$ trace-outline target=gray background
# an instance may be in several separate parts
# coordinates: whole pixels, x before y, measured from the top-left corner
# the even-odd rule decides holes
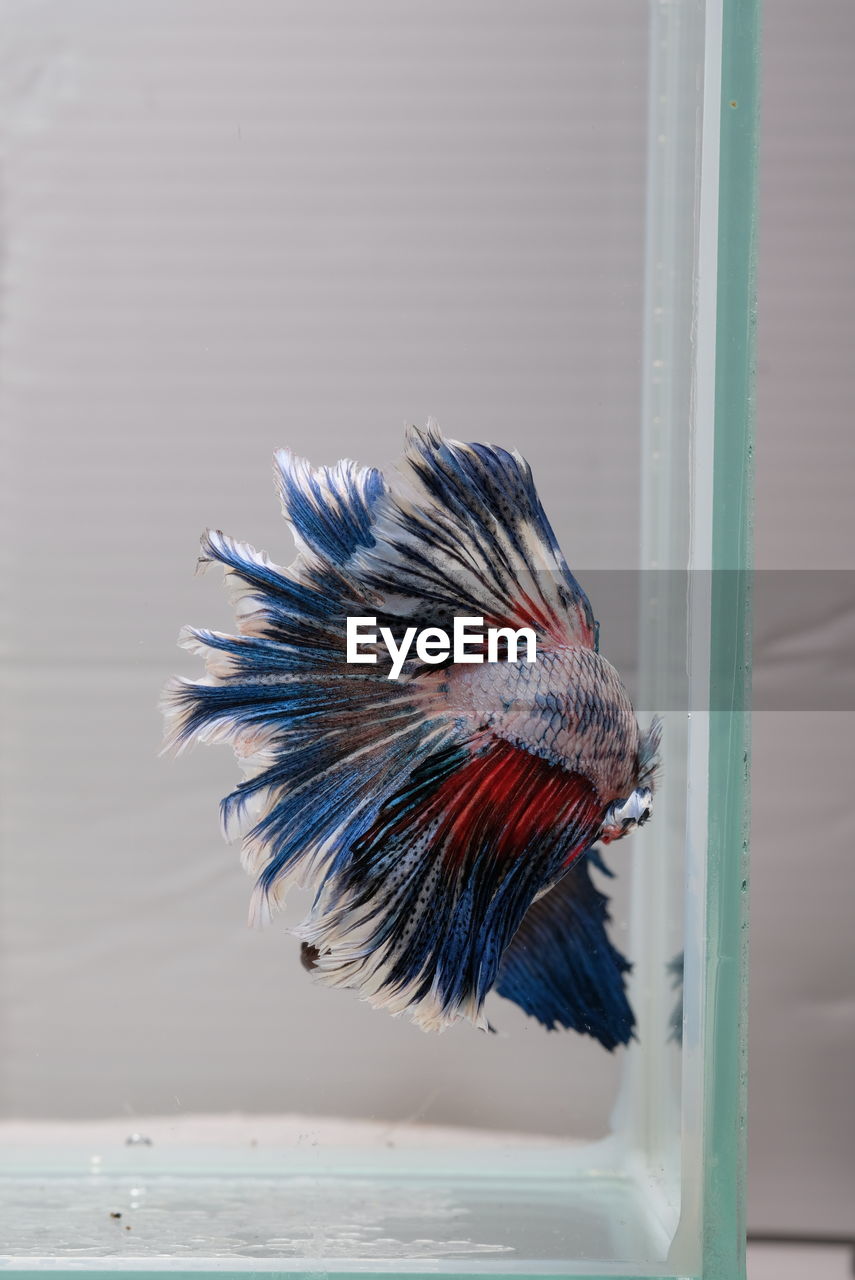
[[[201,751],[179,762],[157,760],[157,688],[182,661],[170,643],[181,622],[228,625],[218,581],[191,578],[198,530],[211,522],[289,559],[267,471],[271,448],[284,442],[322,462],[348,452],[382,465],[396,455],[402,422],[436,415],[448,432],[523,446],[570,559],[581,568],[634,563],[643,214],[646,9],[627,0],[579,8],[568,26],[565,4],[431,4],[391,35],[387,6],[55,2],[4,4],[2,415],[4,606],[3,839],[0,1107],[14,1115],[87,1115],[189,1109],[297,1109],[599,1134],[607,1121],[616,1064],[582,1040],[556,1041],[502,1011],[511,1037],[426,1036],[305,981],[283,930],[253,935],[243,927],[248,885],[217,833],[214,801],[235,778],[227,752]],[[757,561],[762,568],[852,568],[853,206],[851,57],[855,12],[845,0],[770,0],[766,13],[761,215]],[[759,713],[755,718],[752,926],[750,1220],[756,1227],[847,1231],[855,1202],[850,827],[852,713]],[[833,619],[803,616],[786,636],[763,637],[757,662],[771,670],[782,640],[809,664]],[[319,51],[335,29],[351,53],[331,76]]]
[[[852,498],[855,464],[853,342],[855,338],[855,168],[852,147],[855,119],[851,59],[855,41],[855,8],[845,0],[820,0],[808,6],[791,0],[768,0],[764,16],[760,212],[756,561],[760,568],[855,568],[855,527]],[[834,713],[759,712],[754,716],[751,928],[749,1220],[754,1226],[851,1232],[855,1223],[855,954],[853,946],[853,841],[850,805],[855,715],[847,710]],[[826,641],[851,624],[853,612],[830,609],[823,615],[795,617],[785,633],[765,637],[755,656],[763,680],[771,680],[783,653],[792,652],[808,669],[823,657]]]
[[[233,626],[218,574],[193,579],[200,530],[211,523],[289,563],[294,551],[272,487],[272,450],[283,444],[324,463],[348,454],[384,466],[400,453],[404,423],[436,416],[449,434],[525,447],[562,542],[577,566],[634,564],[636,551],[647,36],[644,8],[613,0],[576,29],[561,2],[400,5],[398,0],[107,4],[65,1],[21,8],[7,59],[5,368],[2,383],[7,475],[2,545],[12,546],[5,753],[2,1103],[8,1114],[55,1116],[249,1110],[408,1118],[598,1136],[607,1130],[620,1061],[579,1037],[551,1037],[502,1002],[496,1017],[511,1036],[491,1039],[463,1026],[437,1039],[370,1009],[347,993],[317,991],[299,965],[297,943],[280,927],[258,934],[245,928],[250,884],[218,832],[216,801],[238,781],[231,752],[200,749],[179,760],[159,759],[158,691],[173,670],[200,675],[199,663],[174,647],[180,624]]]

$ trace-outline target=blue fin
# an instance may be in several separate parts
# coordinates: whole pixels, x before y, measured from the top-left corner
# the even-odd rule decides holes
[[[254,549],[213,530],[203,537],[201,563],[222,563],[238,617],[240,634],[233,636],[198,628],[185,628],[179,642],[205,659],[208,677],[201,681],[174,678],[163,695],[167,746],[181,748],[194,741],[231,743],[246,777],[220,805],[225,835],[240,834],[244,867],[258,877],[250,911],[252,923],[264,923],[283,902],[289,883],[315,885],[373,822],[380,807],[399,786],[407,771],[453,736],[453,725],[440,708],[435,716],[405,684],[388,681],[381,667],[350,666],[344,661],[342,617],[348,612],[365,612],[357,584],[333,563],[301,556],[290,570],[281,568]],[[368,536],[361,528],[365,510],[360,497],[374,482],[353,488],[353,520],[340,504],[331,506],[324,534],[302,527],[313,548],[337,539],[340,551]]]
[[[517,453],[483,443],[464,443],[445,439],[432,423],[423,431],[412,427],[401,471],[403,484],[394,487],[374,508],[373,545],[356,550],[350,565],[373,591],[394,597],[399,613],[415,623],[448,627],[452,617],[466,612],[489,619],[495,625],[530,625],[546,643],[596,648],[598,630],[588,598],[569,569],[539,499],[528,463]]]
[[[530,908],[502,959],[496,984],[497,993],[515,1003],[550,1030],[561,1027],[592,1036],[610,1051],[632,1039],[635,1020],[625,992],[625,977],[631,966],[609,940],[605,927],[609,919],[607,897],[595,888],[590,872],[591,863],[608,873],[596,849],[576,862],[562,879]]]
[[[323,560],[344,566],[357,548],[373,545],[372,524],[375,505],[387,489],[382,473],[373,468],[362,468],[348,460],[339,461],[335,466],[313,469],[307,461],[295,457],[289,450],[278,450],[275,455],[277,486],[284,512],[301,547],[308,549]]]
[[[538,892],[590,841],[601,820],[601,804],[587,780],[489,735],[477,747],[455,746],[437,753],[412,773],[406,785],[383,807],[373,828],[353,846],[353,857],[323,892],[320,908],[300,932],[316,951],[318,977],[330,985],[357,987],[370,1002],[394,1012],[407,1011],[423,1029],[438,1029],[463,1016],[486,1029],[482,1005],[497,976],[502,955]]]

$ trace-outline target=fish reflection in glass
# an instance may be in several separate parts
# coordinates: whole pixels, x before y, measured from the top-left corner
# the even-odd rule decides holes
[[[592,868],[609,874],[595,845],[620,839],[651,816],[658,757],[659,721],[642,734],[622,679],[600,653],[592,606],[563,558],[523,458],[496,446],[447,441],[433,425],[411,432],[403,461],[393,479],[348,461],[316,469],[284,450],[276,454],[276,478],[282,505],[299,550],[288,569],[216,530],[203,535],[200,564],[222,563],[236,612],[238,635],[186,627],[180,643],[206,660],[203,680],[171,680],[164,697],[168,745],[181,748],[193,740],[231,743],[245,778],[220,804],[225,835],[242,839],[243,866],[255,877],[251,922],[266,923],[294,884],[314,894],[308,915],[298,929],[304,963],[319,983],[352,988],[370,1003],[437,1031],[463,1018],[487,1029],[484,1000],[493,989],[548,1027],[573,1028],[612,1049],[633,1037],[634,1018],[624,989],[628,963],[607,937],[608,899],[593,883]],[[491,653],[470,633],[465,657],[455,662],[436,634],[452,635],[459,619],[481,623],[499,638]],[[378,635],[365,628],[358,661],[348,661],[348,618],[375,621]],[[535,652],[515,644],[515,633],[535,632]],[[412,644],[430,629],[435,643]],[[392,679],[391,653],[402,655]]]

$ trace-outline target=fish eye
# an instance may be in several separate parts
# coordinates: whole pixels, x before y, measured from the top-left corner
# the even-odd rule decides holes
[[[651,811],[649,807],[646,807],[638,819],[637,822],[638,827],[642,827],[647,822],[651,815]]]

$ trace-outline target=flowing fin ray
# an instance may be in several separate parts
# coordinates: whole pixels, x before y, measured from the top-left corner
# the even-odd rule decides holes
[[[550,1030],[561,1027],[592,1036],[610,1051],[632,1039],[634,1018],[625,993],[625,977],[631,966],[610,941],[605,927],[609,921],[608,898],[595,887],[591,875],[591,863],[609,875],[595,850],[590,850],[542,897],[533,904],[503,956],[496,983],[496,993],[512,1001]]]
[[[529,467],[519,455],[495,446],[445,440],[433,424],[423,431],[411,428],[402,473],[403,484],[388,491],[374,506],[373,544],[357,548],[349,564],[364,583],[381,595],[392,612],[425,625],[449,626],[453,615],[483,616],[489,626],[533,627],[542,643],[550,647],[573,644],[596,648],[598,628],[588,599],[567,566],[537,494]]]
[[[356,987],[371,1004],[409,1013],[424,1029],[442,1028],[464,1015],[484,1027],[483,1002],[496,977],[502,954],[535,897],[590,841],[600,820],[601,806],[588,781],[495,738],[446,748],[417,767],[404,788],[382,808],[372,829],[354,845],[353,857],[336,882],[334,895],[325,890],[299,935],[317,951],[318,976],[330,985]]]

